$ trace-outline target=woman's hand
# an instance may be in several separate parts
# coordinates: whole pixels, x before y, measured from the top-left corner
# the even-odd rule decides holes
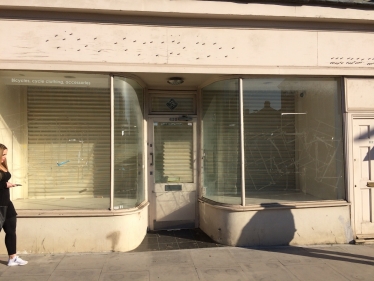
[[[7,182],[7,188],[15,187],[16,185],[9,182]]]

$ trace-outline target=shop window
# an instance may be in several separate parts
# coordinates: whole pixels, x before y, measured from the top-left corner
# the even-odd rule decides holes
[[[114,209],[130,208],[136,206],[144,201],[143,147],[144,143],[143,138],[143,89],[134,81],[130,79],[116,77],[114,80]]]
[[[114,206],[125,208],[133,207],[144,200],[142,165],[143,152],[139,144],[142,140],[143,133],[142,120],[142,93],[139,86],[130,86],[130,82],[116,80],[114,84],[118,86],[115,91],[116,109],[111,109],[111,100],[110,77],[105,75],[68,73],[55,73],[2,71],[0,84],[1,96],[0,113],[1,117],[0,132],[0,142],[6,145],[9,150],[8,162],[13,181],[23,185],[12,190],[12,199],[17,209],[110,209],[111,187],[111,169],[115,170],[114,186],[115,198]],[[114,110],[115,118],[115,137],[114,141],[116,150],[115,167],[111,167],[111,114]]]
[[[202,94],[202,98],[203,114],[202,118],[203,130],[203,183],[205,196],[210,199],[224,203],[236,204],[240,204],[241,200],[241,192],[242,188],[241,181],[240,140],[240,126],[239,87],[238,80],[221,81],[210,85],[203,89]]]
[[[329,78],[279,78],[275,79],[243,79],[243,118],[244,124],[242,133],[244,140],[244,157],[245,201],[245,205],[295,201],[338,200],[345,198],[344,183],[342,126],[341,102],[338,79]],[[207,160],[205,157],[206,149],[210,143],[219,142],[226,137],[223,129],[214,129],[214,133],[209,133],[217,122],[220,113],[218,109],[212,107],[219,99],[224,100],[230,95],[240,97],[239,91],[230,93],[226,91],[217,92],[218,85],[231,82],[218,82],[209,86],[202,91],[203,101],[203,130],[204,154],[203,175],[207,198],[220,202],[236,204],[238,200],[239,164],[240,153],[233,150],[240,151],[240,143],[233,139],[225,150],[229,150],[230,159],[236,158],[237,166],[226,159],[227,168],[214,167],[214,161],[209,162],[209,155],[219,155],[222,149],[212,146]],[[213,184],[210,178],[218,179],[220,174],[228,172],[228,168],[237,167],[235,172],[230,175],[236,177],[236,182],[226,182],[220,187]],[[214,99],[208,98],[217,95]],[[225,193],[219,192],[226,189]],[[230,112],[229,107],[226,115]]]

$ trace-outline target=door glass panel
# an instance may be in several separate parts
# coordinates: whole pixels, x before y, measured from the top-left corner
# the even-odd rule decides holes
[[[154,128],[155,174],[155,183],[177,183],[181,182],[186,183],[192,183],[193,181],[193,135],[193,122],[154,122]]]

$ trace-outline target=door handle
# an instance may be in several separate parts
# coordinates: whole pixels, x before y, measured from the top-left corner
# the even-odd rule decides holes
[[[153,166],[153,153],[150,153],[151,159],[150,166]]]
[[[367,182],[367,187],[374,187],[374,182]]]

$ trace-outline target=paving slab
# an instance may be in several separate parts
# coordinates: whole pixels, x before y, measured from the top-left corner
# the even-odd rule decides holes
[[[189,251],[187,250],[172,250],[174,251],[169,251],[151,252],[149,253],[151,257],[150,265],[153,266],[159,265],[157,266],[164,265],[175,266],[176,264],[185,265],[193,265],[193,262]]]
[[[9,276],[1,277],[0,280],[3,281],[46,281],[50,280],[50,275],[41,276],[39,275],[33,276],[31,275],[27,275],[27,277],[23,276]]]
[[[331,260],[326,263],[329,265],[342,275],[349,280],[354,281],[373,281],[374,279],[374,266],[370,266],[365,264],[352,263],[341,261],[335,260]]]
[[[279,254],[279,249],[275,248],[274,249],[274,251],[272,251],[273,248],[267,248],[269,247],[263,248],[254,249],[248,248],[239,248],[231,247],[226,249],[228,249],[228,250],[231,254],[236,262],[244,262],[242,261],[251,262],[275,262],[279,261],[279,259],[284,254],[280,253]],[[284,255],[287,256],[289,255]]]
[[[66,254],[60,262],[57,267],[57,270],[61,270],[86,269],[93,269],[102,268],[105,264],[109,255],[110,254],[105,254],[97,253],[95,254],[89,253],[85,254]]]
[[[301,281],[319,281],[323,280],[334,281],[343,281],[348,279],[326,264],[312,264],[308,265],[304,264],[302,265],[289,265],[285,267],[292,273]]]
[[[230,267],[226,267],[208,268],[203,268],[197,269],[199,276],[199,280],[210,281],[226,281],[230,280],[241,281],[251,281],[255,280],[251,278],[251,276],[245,274],[245,273],[240,266],[234,266]]]
[[[213,267],[215,268],[231,266],[239,266],[227,248],[208,248],[206,249],[199,249],[189,250],[195,266],[198,268],[206,268]]]
[[[150,277],[151,275],[150,281],[177,281],[175,280],[182,281],[196,281],[200,280],[197,272],[195,266],[173,265],[165,265],[161,266],[152,266],[150,269]]]
[[[374,248],[358,245],[357,246],[351,245],[345,245],[347,246],[337,247],[313,248],[304,248],[310,257],[317,258],[324,262],[333,261],[339,261],[346,262],[350,264],[365,264],[374,266]]]
[[[101,253],[64,254],[37,254],[21,255],[24,259],[29,261],[29,265],[14,267],[6,267],[8,258],[4,255],[0,256],[0,281],[7,281],[29,281],[36,280],[40,281],[83,280],[105,281],[116,280],[143,281],[167,281],[171,280],[186,281],[232,281],[309,281],[318,280],[341,281],[374,280],[374,247],[366,245],[332,245],[334,246],[296,247],[274,247],[252,248],[224,247],[186,249],[159,251],[135,252],[119,253],[121,252]],[[180,241],[179,244],[190,243]]]
[[[108,256],[106,263],[103,267],[103,272],[105,273],[109,272],[126,271],[144,271],[148,270],[151,265],[151,256],[149,252],[141,252],[137,253],[114,253]]]
[[[316,256],[310,255],[310,253],[303,248],[299,247],[281,247],[283,248],[266,249],[266,250],[270,256],[274,259],[278,260],[280,262],[284,265],[297,264],[304,264],[317,263],[322,262],[320,258]]]
[[[279,262],[275,261],[268,261],[266,262],[244,262],[240,263],[241,266],[246,275],[251,277],[255,281],[265,280],[270,281],[274,280],[275,281],[298,281],[298,279]]]
[[[9,276],[26,276],[30,275],[34,276],[43,275],[51,275],[54,271],[57,266],[57,263],[53,264],[47,264],[49,265],[41,264],[33,264],[32,266],[28,265],[20,266],[7,267],[7,269],[2,273],[1,278]]]
[[[69,270],[55,270],[53,274],[51,275],[50,280],[57,281],[81,281],[85,280],[90,281],[98,281],[100,277],[101,273],[101,268],[99,269],[89,269]]]
[[[149,271],[126,271],[122,272],[108,272],[101,274],[99,281],[116,281],[120,280],[133,281],[150,281],[150,278]],[[160,281],[163,279],[158,279],[158,281]]]

